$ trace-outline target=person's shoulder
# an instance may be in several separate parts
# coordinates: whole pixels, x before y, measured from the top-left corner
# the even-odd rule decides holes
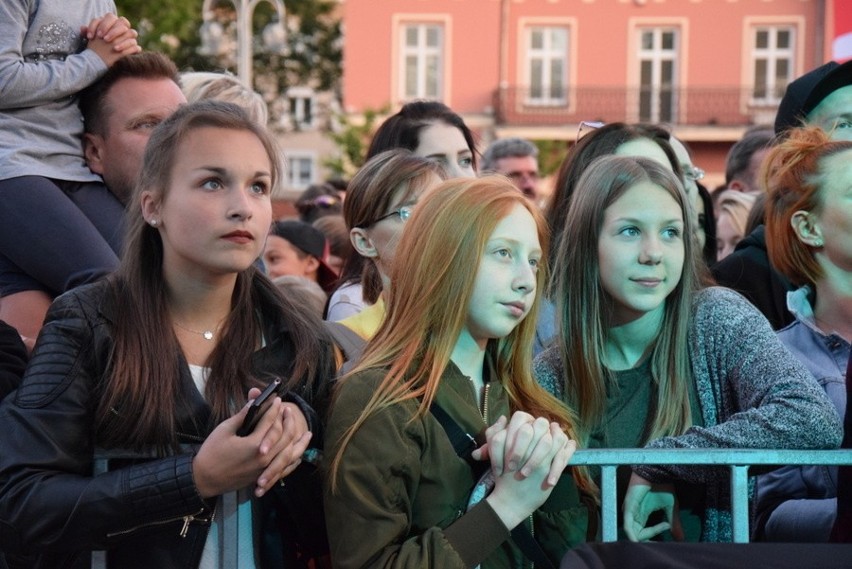
[[[365,404],[376,391],[387,374],[387,370],[375,368],[370,368],[345,375],[335,382],[335,401],[338,403],[346,402],[356,406]]]
[[[90,317],[96,314],[105,312],[109,313],[113,304],[113,289],[109,279],[102,279],[95,282],[79,286],[64,293],[54,299],[48,314],[64,314],[70,312],[80,312]]]
[[[702,289],[696,292],[693,302],[694,311],[726,311],[756,310],[743,295],[732,289],[722,286],[711,286]]]
[[[562,368],[562,362],[559,347],[556,345],[552,345],[545,349],[535,357],[533,364],[534,370],[538,376],[538,373],[547,374],[557,373]]]
[[[752,331],[765,330],[771,333],[771,328],[764,315],[740,293],[725,287],[713,286],[701,290],[696,293],[693,303],[692,323],[691,330],[705,333],[711,330],[724,331],[731,334],[742,333],[746,328]]]
[[[562,397],[564,389],[563,386],[563,377],[564,375],[563,364],[559,346],[555,343],[548,348],[544,350],[534,359],[533,366],[533,373],[534,377],[539,384],[550,393],[557,397]]]

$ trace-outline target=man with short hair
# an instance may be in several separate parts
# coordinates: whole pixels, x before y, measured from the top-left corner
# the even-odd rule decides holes
[[[480,171],[484,173],[492,172],[502,174],[508,177],[523,194],[532,201],[537,202],[539,174],[538,165],[538,148],[529,141],[521,138],[507,138],[494,141],[483,153]]]
[[[772,144],[775,135],[771,126],[761,125],[748,129],[740,140],[733,145],[727,154],[726,161],[725,181],[727,189],[756,194],[761,192],[758,182],[758,174],[763,160]]]
[[[144,52],[124,58],[112,66],[103,77],[81,93],[79,101],[84,120],[84,152],[88,166],[94,172],[101,175],[110,191],[125,205],[130,198],[141,165],[145,147],[152,130],[186,101],[179,84],[178,69],[167,56],[154,52]]]
[[[178,71],[174,63],[165,56],[154,52],[143,52],[124,57],[115,62],[100,79],[81,92],[78,100],[84,121],[83,150],[89,169],[103,178],[104,183],[88,182],[75,192],[74,200],[79,208],[98,211],[88,219],[117,256],[121,250],[123,237],[123,214],[141,167],[143,153],[151,130],[186,101],[177,82]],[[0,310],[0,318],[14,324],[30,344],[35,338],[54,295],[63,292],[30,275],[23,275],[27,282],[18,291],[5,297]],[[80,272],[87,279],[77,278],[69,286],[91,281],[115,267],[83,267],[87,272]],[[101,201],[91,187],[99,187],[103,196],[103,184],[118,200]],[[0,258],[0,262],[13,270],[18,270],[8,259]]]

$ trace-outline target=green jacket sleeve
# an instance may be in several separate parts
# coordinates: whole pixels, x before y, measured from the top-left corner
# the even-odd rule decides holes
[[[336,477],[336,488],[332,489],[331,473],[326,472],[324,502],[333,563],[336,568],[386,567],[418,567],[464,568],[479,564],[509,537],[509,533],[487,503],[482,502],[465,514],[463,503],[472,486],[472,479],[448,442],[444,448],[437,436],[441,427],[429,415],[411,422],[416,404],[402,403],[375,413],[359,428],[346,447]],[[363,383],[357,374],[342,384],[331,412],[326,435],[326,459],[330,462],[340,448],[339,439],[356,420],[376,385],[374,381]]]

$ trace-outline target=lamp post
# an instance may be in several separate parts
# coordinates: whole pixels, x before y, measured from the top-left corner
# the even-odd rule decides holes
[[[276,15],[262,32],[262,38],[267,50],[283,50],[286,40],[286,31],[283,25],[285,18],[285,8],[282,0],[230,0],[236,9],[237,51],[237,75],[244,84],[253,89],[252,69],[253,65],[253,15],[255,7],[262,1],[267,1],[276,9]],[[221,55],[229,50],[229,46],[224,40],[224,28],[215,18],[214,7],[222,2],[222,0],[204,0],[202,10],[204,20],[200,32],[202,43],[199,53],[203,55]]]

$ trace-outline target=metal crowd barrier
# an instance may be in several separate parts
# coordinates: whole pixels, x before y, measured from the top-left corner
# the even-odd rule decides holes
[[[729,466],[731,473],[731,491],[733,526],[733,542],[746,544],[749,540],[748,470],[751,466],[772,465],[852,465],[852,450],[843,449],[827,450],[717,449],[583,449],[575,452],[569,465],[601,466],[601,501],[602,539],[606,542],[616,541],[618,534],[616,472],[619,465],[676,465]]]

